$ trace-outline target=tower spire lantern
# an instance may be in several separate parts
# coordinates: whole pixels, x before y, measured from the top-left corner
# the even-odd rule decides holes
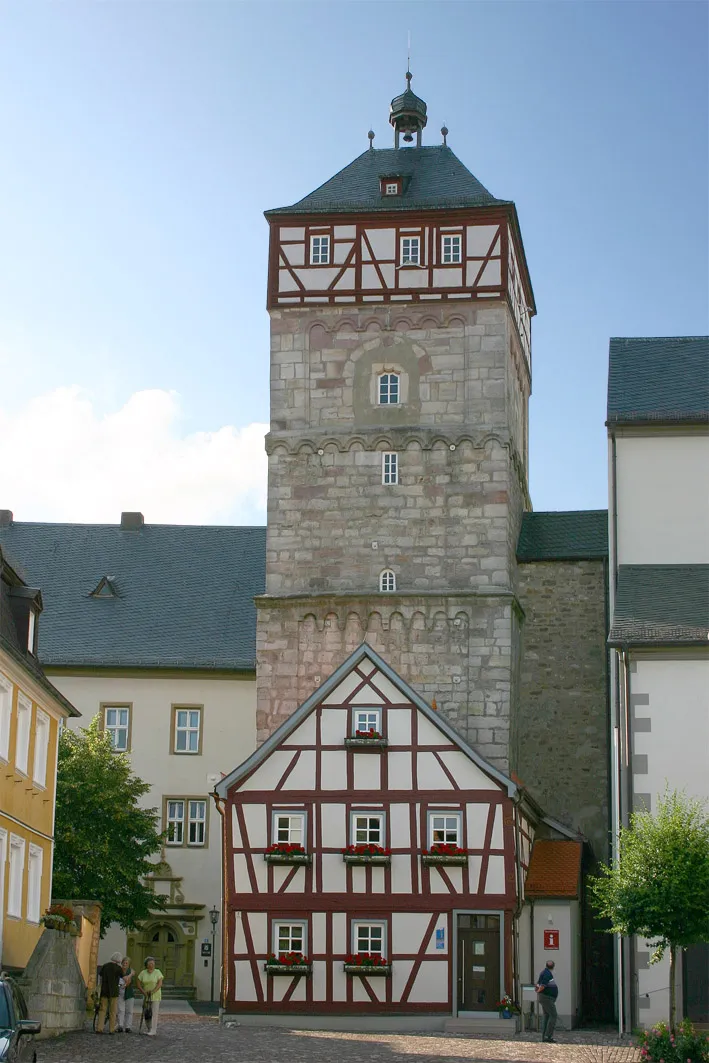
[[[427,123],[427,104],[413,92],[411,88],[412,73],[407,69],[406,77],[407,87],[405,92],[391,100],[389,120],[395,131],[395,148],[399,149],[401,133],[405,143],[412,143],[416,133],[416,146],[420,148],[422,141],[422,131]]]

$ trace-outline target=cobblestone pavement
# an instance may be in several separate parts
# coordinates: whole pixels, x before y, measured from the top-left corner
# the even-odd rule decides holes
[[[90,1032],[70,1034],[58,1039],[38,1042],[38,1063],[143,1063],[233,1063],[417,1063],[501,1063],[635,1063],[640,1058],[636,1050],[606,1035],[590,1033],[562,1034],[558,1045],[546,1045],[522,1037],[506,1040],[484,1037],[449,1036],[426,1034],[362,1034],[289,1030],[271,1027],[223,1027],[216,1019],[181,1016],[172,1016],[160,1025],[156,1038],[134,1035],[97,1036]]]

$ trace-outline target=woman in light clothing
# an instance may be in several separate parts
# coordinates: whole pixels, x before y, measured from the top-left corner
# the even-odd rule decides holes
[[[164,976],[160,970],[156,968],[155,958],[149,955],[145,961],[145,967],[137,977],[137,987],[144,997],[144,1015],[149,1004],[152,1012],[150,1020],[146,1019],[147,1034],[155,1037],[158,1021],[158,1017],[161,998],[161,988]]]
[[[118,1018],[117,1032],[132,1032],[133,1024],[134,996],[135,991],[132,984],[134,973],[130,966],[130,957],[123,957],[121,964],[123,975],[119,983]]]

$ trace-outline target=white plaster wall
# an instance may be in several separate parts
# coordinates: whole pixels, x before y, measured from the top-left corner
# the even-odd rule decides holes
[[[151,788],[141,801],[144,807],[157,807],[162,817],[162,795],[204,796],[208,798],[208,844],[206,848],[166,848],[166,857],[176,875],[184,876],[182,886],[186,903],[205,904],[204,918],[198,926],[195,948],[195,981],[200,998],[209,997],[210,968],[199,955],[199,942],[212,936],[207,911],[215,905],[221,910],[221,822],[213,801],[208,797],[221,773],[227,773],[252,753],[256,745],[255,713],[256,703],[256,686],[253,680],[195,678],[150,678],[53,675],[52,682],[82,713],[82,719],[67,721],[71,729],[86,728],[103,703],[132,704],[131,762],[134,773],[150,784]],[[175,704],[203,705],[203,742],[201,755],[170,755],[171,707]],[[111,929],[100,950],[100,963],[115,949],[126,949],[126,933]],[[216,937],[215,982],[219,980],[221,919]]]
[[[536,900],[534,904],[534,983],[548,960],[553,960],[555,964],[554,974],[559,990],[557,1009],[561,1023],[568,1028],[577,1025],[578,983],[580,956],[580,934],[577,901],[547,900]],[[545,951],[544,946],[544,931],[548,929],[559,929],[560,949]]]
[[[618,516],[618,564],[670,564],[709,563],[709,434],[666,434],[659,430],[651,434],[618,436],[616,450],[616,472]]]
[[[655,811],[657,797],[663,794],[666,786],[685,790],[690,797],[709,798],[709,653],[702,657],[688,658],[639,658],[636,663],[636,670],[631,673],[631,700],[635,705],[633,712],[634,719],[650,719],[650,730],[634,730],[634,767],[638,767],[638,756],[647,756],[647,774],[634,774],[633,793],[651,794],[651,808]],[[638,695],[646,695],[648,704],[637,704],[633,699]]]

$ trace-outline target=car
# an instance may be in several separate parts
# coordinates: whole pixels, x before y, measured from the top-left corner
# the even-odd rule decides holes
[[[0,1062],[5,1063],[36,1063],[37,1058],[33,1036],[41,1032],[41,1022],[28,1019],[27,1006],[17,983],[7,975],[3,974],[0,977]]]

